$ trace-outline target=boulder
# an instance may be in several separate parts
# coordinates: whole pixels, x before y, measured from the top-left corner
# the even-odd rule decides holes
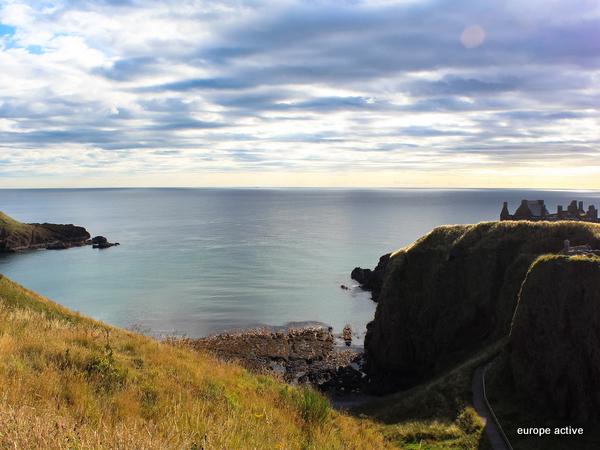
[[[96,237],[92,238],[91,243],[97,245],[103,245],[108,244],[108,240],[106,237],[102,236],[94,236]]]
[[[91,239],[92,248],[96,249],[104,249],[120,245],[117,241],[117,243],[113,243],[109,242],[107,238],[103,236],[97,236]]]
[[[349,324],[345,325],[342,331],[342,338],[347,346],[350,346],[352,342],[352,330]]]

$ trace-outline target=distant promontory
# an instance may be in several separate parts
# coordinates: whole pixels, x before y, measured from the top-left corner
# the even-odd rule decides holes
[[[83,227],[70,224],[33,223],[29,224],[20,222],[1,212],[0,213],[0,253],[4,252],[14,252],[33,249],[63,249],[91,244],[91,234]]]

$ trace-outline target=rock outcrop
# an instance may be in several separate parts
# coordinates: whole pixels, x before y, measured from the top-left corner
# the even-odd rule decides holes
[[[449,367],[464,360],[483,347],[508,336],[520,289],[532,263],[541,255],[560,252],[566,239],[575,245],[589,244],[594,248],[600,248],[600,225],[571,222],[508,222],[439,227],[413,244],[392,254],[388,263],[374,319],[369,325],[365,341],[368,373],[381,385],[396,389],[413,385],[437,374]]]
[[[542,414],[572,421],[598,421],[600,417],[600,305],[600,258],[595,256],[545,256],[538,259],[532,266],[523,285],[514,320],[505,360],[506,368],[502,372],[506,375],[505,386],[512,386],[518,397],[535,406]]]
[[[47,248],[50,249],[65,249],[70,247],[87,245],[91,236],[85,228],[71,224],[67,225],[52,224],[46,223],[39,224],[37,223],[27,224],[19,222],[0,212],[0,252],[12,252],[31,249]]]
[[[93,238],[92,237],[91,243],[94,249],[104,249],[120,245],[117,241],[117,243],[113,243],[109,242],[107,238],[103,236],[97,236]]]
[[[365,269],[358,267],[354,268],[351,274],[351,278],[358,282],[361,286],[362,289],[371,291],[372,295],[372,300],[376,302],[379,296],[383,283],[383,279],[391,254],[381,256],[375,269]]]

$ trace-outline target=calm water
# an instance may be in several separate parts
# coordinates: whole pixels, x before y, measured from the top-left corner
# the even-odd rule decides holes
[[[503,199],[511,202],[511,213],[521,198],[543,198],[551,208],[577,198],[600,205],[600,193],[540,192],[508,190],[460,191],[409,190],[101,189],[97,190],[0,190],[0,210],[24,222],[74,223],[85,226],[94,235],[101,234],[123,245],[102,251],[87,247],[62,251],[38,251],[0,257],[0,272],[68,307],[117,326],[136,326],[156,335],[173,333],[200,336],[223,330],[261,325],[283,325],[290,322],[316,321],[332,325],[338,332],[348,322],[358,332],[373,317],[374,305],[360,289],[340,290],[340,284],[355,285],[348,276],[354,266],[373,267],[381,254],[408,244],[438,224],[468,223],[497,219]]]

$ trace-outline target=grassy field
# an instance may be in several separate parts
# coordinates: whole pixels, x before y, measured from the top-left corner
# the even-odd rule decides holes
[[[266,376],[253,375],[236,365],[219,362],[209,356],[163,343],[141,335],[111,327],[76,314],[0,276],[0,448],[14,448],[211,449],[279,448],[284,449],[364,449],[387,448],[391,446],[381,432],[381,427],[368,420],[354,418],[332,411],[327,400],[311,389],[293,388]]]

